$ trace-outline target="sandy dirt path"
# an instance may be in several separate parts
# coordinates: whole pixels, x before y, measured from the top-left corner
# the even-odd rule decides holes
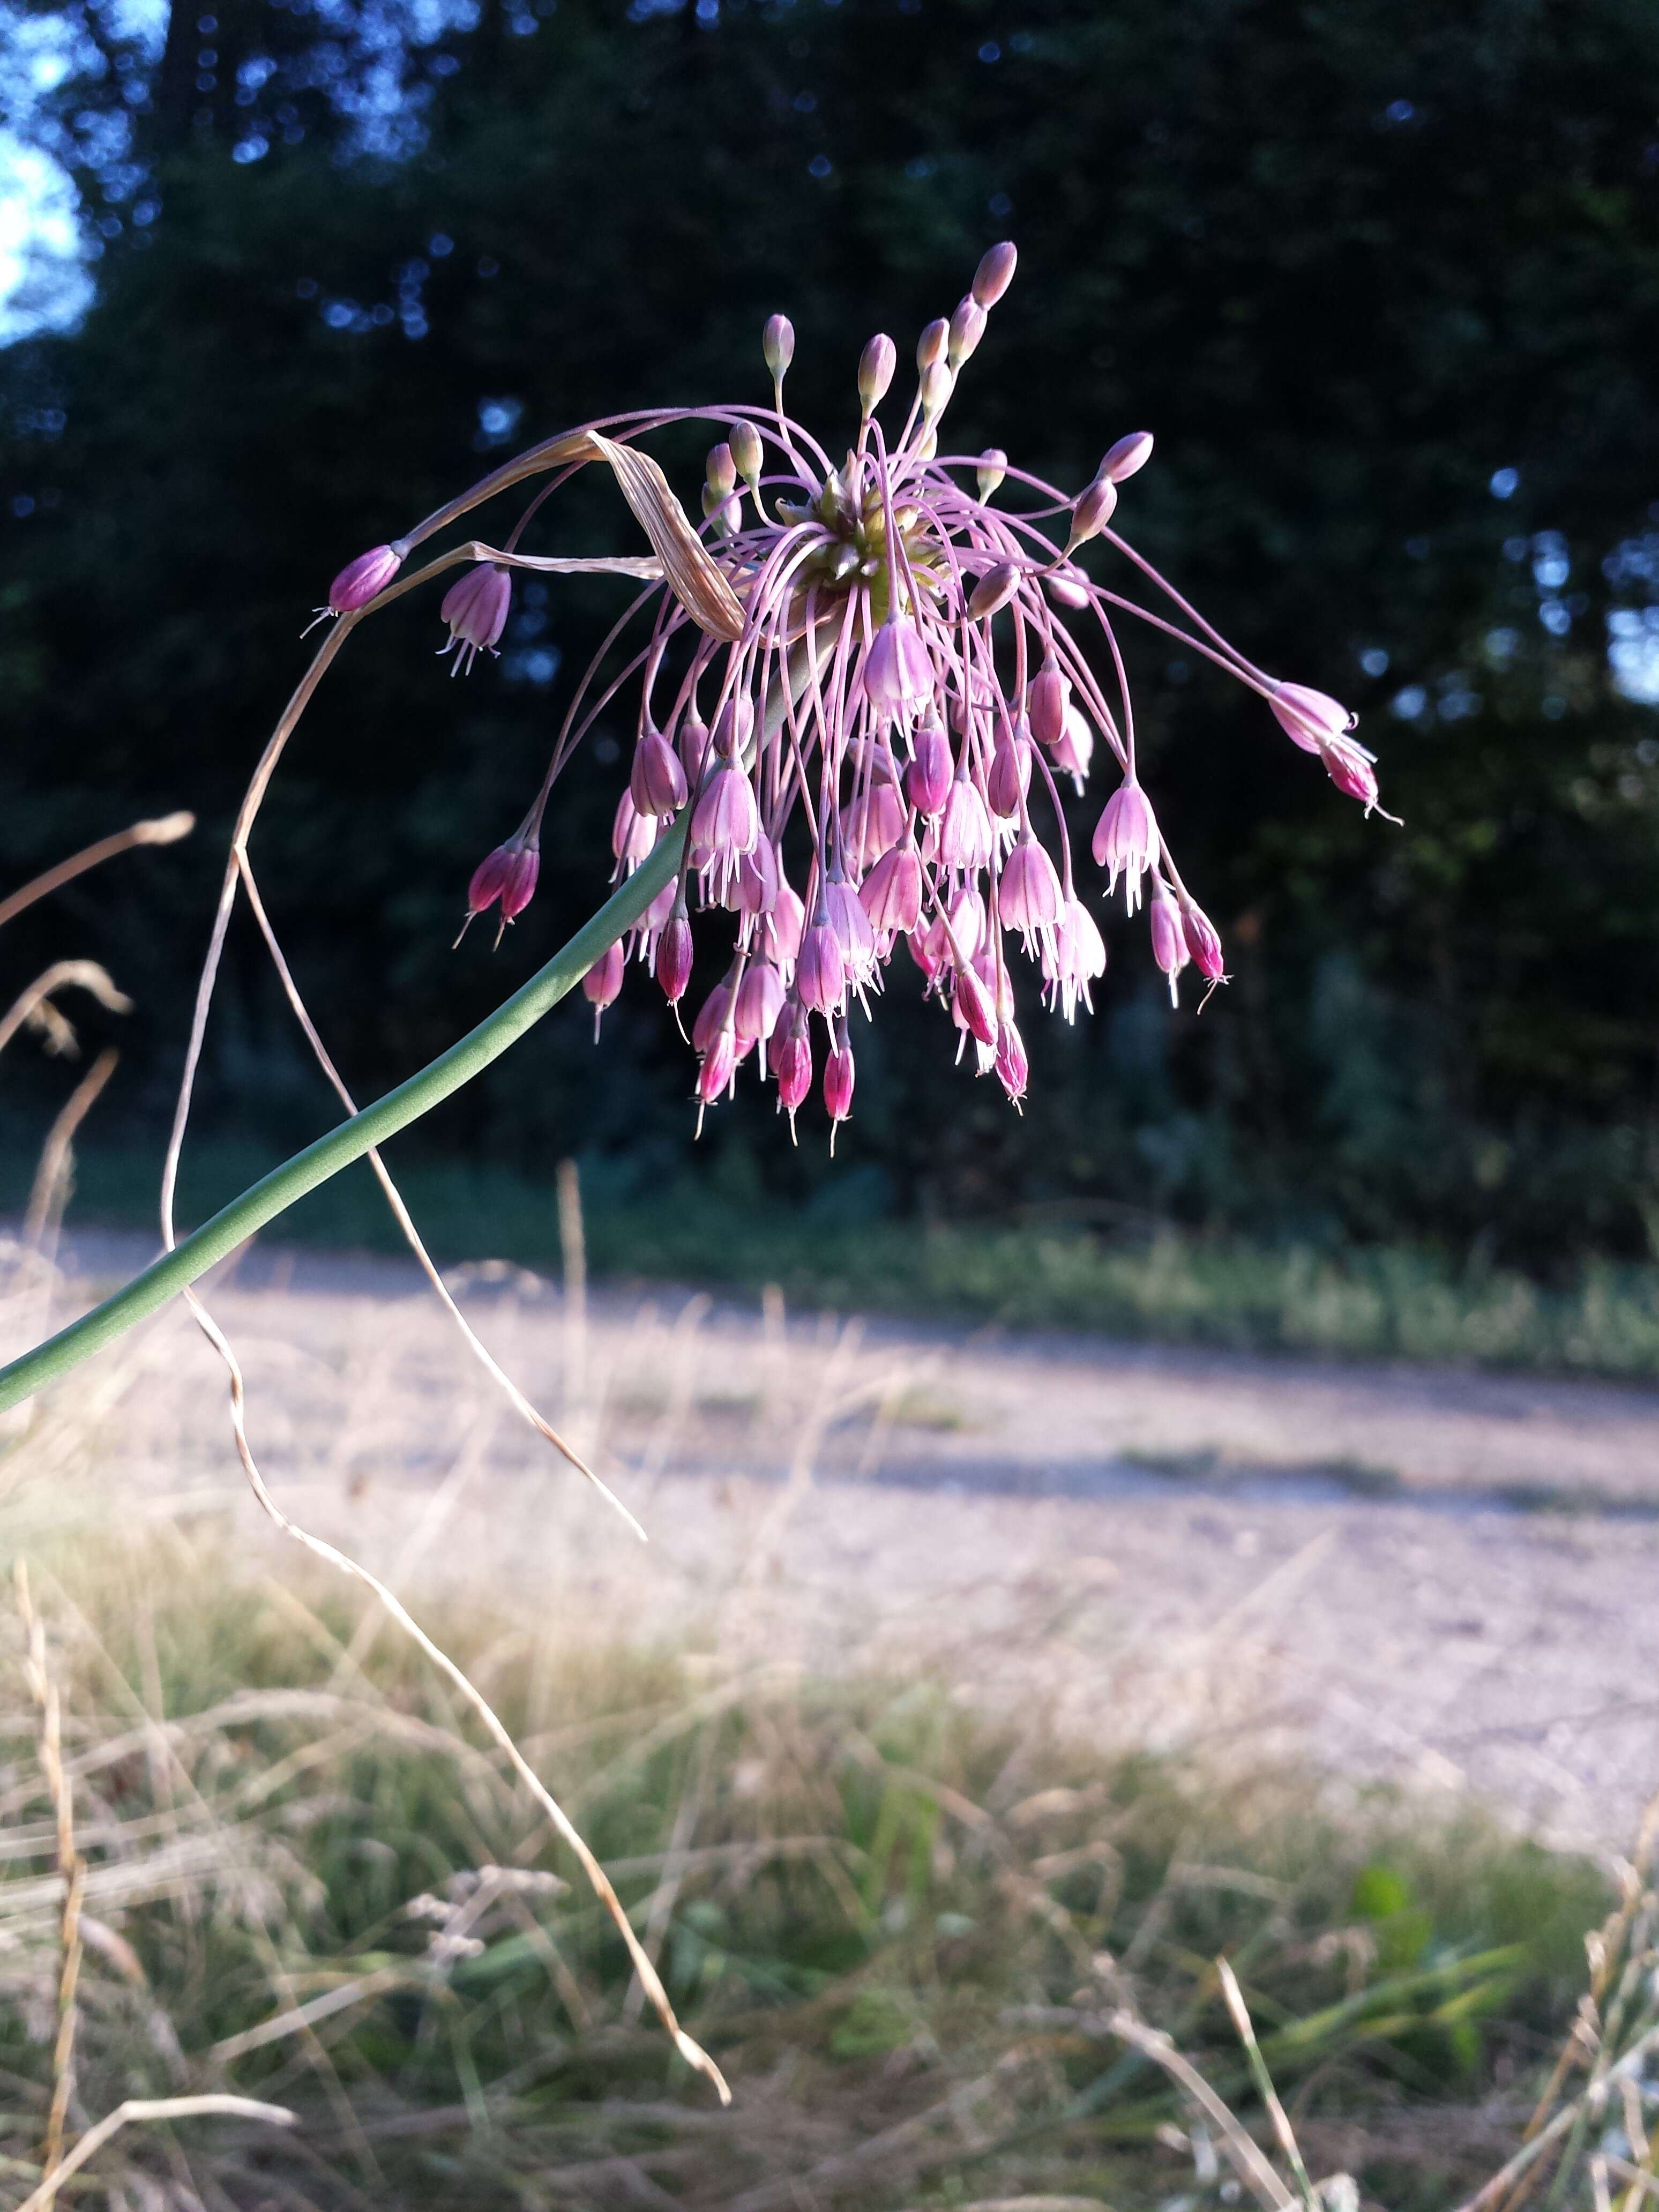
[[[593,1298],[580,1311],[533,1277],[489,1268],[454,1278],[469,1316],[514,1377],[580,1447],[652,1534],[647,1547],[505,1407],[408,1267],[256,1250],[215,1283],[210,1300],[246,1362],[256,1448],[288,1506],[430,1600],[478,1585],[567,1616],[573,1636],[644,1635],[707,1650],[713,1662],[916,1668],[981,1696],[1122,1740],[1310,1756],[1356,1780],[1478,1794],[1561,1841],[1617,1844],[1659,1780],[1659,1391],[1594,1383],[1254,1358],[787,1315],[774,1297],[757,1314],[680,1293]],[[96,1389],[35,1443],[34,1510],[61,1510],[88,1469],[141,1513],[222,1513],[228,1540],[261,1540],[229,1447],[217,1362],[179,1313],[99,1363]],[[88,1238],[75,1248],[59,1318],[143,1256],[135,1241]]]

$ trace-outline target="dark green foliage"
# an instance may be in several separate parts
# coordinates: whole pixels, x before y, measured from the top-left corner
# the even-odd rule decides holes
[[[860,1048],[858,1110],[832,1174],[875,1176],[899,1212],[994,1214],[1016,1202],[1120,1201],[1196,1224],[1424,1239],[1548,1271],[1586,1251],[1641,1255],[1659,1193],[1653,1050],[1659,728],[1608,683],[1606,612],[1643,605],[1659,562],[1649,507],[1659,327],[1659,15],[1634,0],[1490,0],[1455,11],[1376,0],[1326,9],[1068,0],[843,0],[664,15],[577,0],[539,14],[486,2],[476,27],[401,53],[402,106],[353,117],[295,82],[330,40],[302,8],[220,0],[218,87],[194,123],[177,85],[141,123],[161,213],[110,241],[84,327],[0,356],[6,491],[36,505],[0,520],[0,668],[13,733],[0,772],[0,866],[12,878],[143,808],[193,805],[209,825],[191,848],[88,883],[8,933],[8,972],[72,945],[106,957],[143,1010],[107,1114],[151,1127],[176,1058],[228,813],[307,648],[296,634],[336,567],[477,473],[482,402],[517,404],[515,441],[635,403],[760,395],[759,322],[786,306],[798,327],[797,408],[834,436],[863,337],[948,310],[987,240],[1015,234],[1023,265],[950,418],[963,447],[993,441],[1073,484],[1121,430],[1150,423],[1160,453],[1125,497],[1126,526],[1253,658],[1358,704],[1404,830],[1361,819],[1249,699],[1134,640],[1150,780],[1185,872],[1224,930],[1236,981],[1198,1018],[1160,1006],[1141,929],[1117,922],[1101,1012],[1071,1033],[1025,1009],[1034,1082],[1024,1119],[951,1063],[951,1035],[900,976]],[[568,780],[536,904],[495,959],[480,937],[447,950],[471,866],[519,817],[569,684],[617,601],[574,584],[520,610],[504,662],[451,687],[432,604],[407,602],[362,635],[294,745],[256,842],[267,897],[324,1030],[364,1093],[409,1071],[504,994],[598,900],[623,724]],[[690,1062],[644,981],[633,980],[593,1054],[574,1007],[441,1117],[430,1142],[536,1174],[560,1151],[614,1154],[647,1184],[690,1160]],[[331,1117],[249,931],[235,933],[204,1100],[217,1123],[287,1144]],[[785,1200],[826,1179],[813,1109],[795,1156],[755,1095],[715,1118],[707,1151],[739,1140]],[[532,526],[542,550],[632,550],[631,526],[609,487],[581,479]],[[237,64],[265,53],[281,67],[245,110],[223,96]],[[112,76],[66,91],[64,113],[115,106]],[[529,679],[526,653],[556,643],[564,665],[550,687]],[[230,149],[258,125],[270,150],[239,164]]]

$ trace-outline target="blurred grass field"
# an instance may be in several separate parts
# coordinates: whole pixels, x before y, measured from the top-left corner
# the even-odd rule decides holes
[[[222,2119],[126,2131],[65,2200],[125,2206],[676,2206],[745,2212],[840,2208],[1223,2204],[1239,2194],[1200,2115],[1109,2025],[1119,2012],[1168,2033],[1266,2142],[1263,2116],[1218,1987],[1217,1957],[1231,1960],[1311,2168],[1352,2174],[1366,2200],[1409,2212],[1457,2203],[1508,2154],[1585,1983],[1583,1940],[1613,1899],[1606,1872],[1517,1838],[1470,1811],[1450,1815],[1268,1761],[1245,1739],[1196,1759],[1115,1753],[1052,1731],[1039,1711],[991,1721],[926,1678],[823,1682],[678,1648],[672,1622],[631,1649],[586,1649],[575,1626],[475,1597],[434,1622],[601,1854],[686,2023],[730,2075],[736,2102],[722,2115],[641,2007],[620,1941],[526,1795],[376,1611],[284,1556],[278,1578],[226,1557],[222,1519],[209,1514],[73,1547],[38,1538],[33,1569],[87,1875],[72,2130],[126,2097],[236,2090],[297,2111],[293,2135]],[[7,1838],[0,1860],[0,2189],[26,2192],[50,2094],[61,1883],[12,1610],[1,1788]]]
[[[1640,1379],[1659,1376],[1659,1265],[1586,1261],[1553,1285],[1496,1266],[1457,1264],[1428,1249],[1200,1235],[1144,1223],[1103,1231],[1064,1218],[979,1225],[892,1219],[868,1209],[858,1179],[828,1186],[815,1205],[793,1209],[764,1200],[730,1170],[647,1194],[597,1160],[581,1163],[589,1267],[597,1278],[752,1291],[777,1283],[793,1309],[852,1310],[1104,1334],[1176,1344],[1358,1358],[1389,1358]],[[445,1264],[489,1257],[556,1273],[560,1253],[553,1163],[544,1182],[475,1164],[398,1161],[398,1180],[432,1251]],[[283,1216],[282,1240],[343,1250],[400,1252],[402,1242],[366,1167],[349,1171]],[[158,1164],[148,1152],[89,1145],[78,1160],[70,1224],[152,1229]],[[208,1140],[185,1154],[180,1221],[203,1219],[274,1164],[252,1146]],[[20,1146],[0,1174],[0,1208],[21,1209],[27,1158]]]

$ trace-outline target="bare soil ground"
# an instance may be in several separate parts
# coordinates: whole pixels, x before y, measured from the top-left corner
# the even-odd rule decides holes
[[[514,1377],[582,1449],[650,1532],[648,1547],[511,1412],[410,1267],[255,1249],[216,1279],[209,1300],[245,1361],[255,1449],[283,1504],[441,1611],[446,1591],[494,1585],[507,1620],[527,1601],[564,1615],[573,1638],[637,1637],[806,1668],[908,1668],[1115,1740],[1307,1754],[1354,1780],[1480,1795],[1557,1841],[1616,1845],[1659,1780],[1659,1391],[1565,1381],[1330,1365],[786,1315],[775,1298],[757,1315],[675,1292],[567,1304],[556,1287],[498,1268],[453,1279],[469,1316]],[[13,1510],[222,1514],[228,1545],[266,1541],[230,1449],[222,1370],[181,1310],[100,1360],[36,1440]],[[96,1296],[146,1256],[136,1239],[81,1241],[54,1317]],[[36,1300],[17,1300],[4,1325],[20,1340],[40,1316]]]

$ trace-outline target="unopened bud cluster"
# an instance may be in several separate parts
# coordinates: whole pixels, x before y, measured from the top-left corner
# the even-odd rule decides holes
[[[723,635],[673,571],[645,593],[579,684],[543,789],[520,829],[476,870],[467,905],[511,921],[534,892],[540,822],[555,776],[602,710],[621,699],[634,721],[628,778],[611,825],[616,876],[626,877],[684,820],[684,857],[635,927],[592,968],[583,986],[597,1017],[619,996],[630,958],[643,965],[677,1010],[690,990],[696,954],[724,943],[720,978],[690,1013],[698,1101],[709,1106],[753,1068],[793,1119],[817,1082],[833,1129],[853,1109],[853,1012],[868,1013],[899,948],[976,1065],[1018,1102],[1028,1079],[1021,1022],[1037,997],[1071,1021],[1104,969],[1107,946],[1074,866],[1060,784],[1082,791],[1100,754],[1116,779],[1092,828],[1091,859],[1132,916],[1144,909],[1152,959],[1175,996],[1188,968],[1208,987],[1226,979],[1220,936],[1184,884],[1139,772],[1116,624],[1141,615],[1256,691],[1291,738],[1369,811],[1378,799],[1371,756],[1352,738],[1352,717],[1324,694],[1267,677],[1202,623],[1199,634],[1093,580],[1074,557],[1090,545],[1127,550],[1113,529],[1122,489],[1152,457],[1149,432],[1120,437],[1074,498],[1013,465],[1002,451],[940,455],[940,420],[1015,271],[1013,246],[992,247],[956,309],[922,331],[902,427],[890,443],[878,417],[898,376],[899,349],[883,333],[867,343],[856,368],[857,439],[838,463],[782,406],[795,332],[775,314],[762,337],[774,404],[662,412],[599,428],[621,442],[676,420],[710,424],[700,538],[737,611]],[[450,587],[442,606],[459,666],[495,647],[507,618],[511,584],[505,567],[481,562]],[[358,559],[335,581],[331,608],[355,612],[386,587],[419,533]],[[1128,556],[1187,622],[1198,620],[1139,556]]]

